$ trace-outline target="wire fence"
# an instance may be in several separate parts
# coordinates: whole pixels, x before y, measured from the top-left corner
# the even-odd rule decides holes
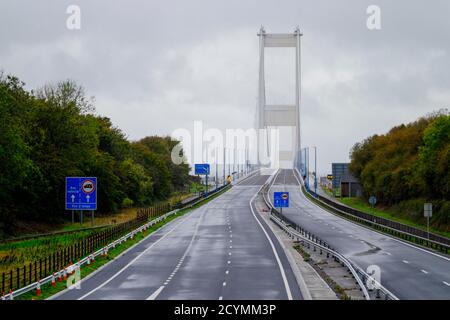
[[[450,252],[450,238],[439,235],[414,227],[395,221],[357,210],[336,202],[326,197],[322,196],[307,188],[304,189],[318,202],[339,215],[344,216],[349,219],[383,232],[387,233],[404,240],[440,251],[447,254]]]
[[[152,207],[139,209],[136,218],[96,232],[79,241],[74,243],[43,258],[40,258],[22,266],[2,273],[0,283],[2,295],[11,290],[13,291],[28,285],[53,274],[101,248],[113,240],[117,239],[146,222],[150,219],[161,215],[172,210],[172,205],[168,203]]]

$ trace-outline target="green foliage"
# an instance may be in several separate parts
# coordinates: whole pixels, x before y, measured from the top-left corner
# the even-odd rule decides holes
[[[445,210],[450,204],[450,116],[447,110],[442,110],[409,124],[395,127],[384,135],[375,135],[354,146],[351,153],[350,171],[361,181],[366,199],[370,195],[376,195],[380,204],[395,207],[413,220],[419,221],[423,214],[423,201],[432,201],[435,207],[433,219],[433,223],[446,229],[450,221],[450,210]]]
[[[122,207],[125,208],[129,208],[133,206],[134,202],[134,201],[128,198],[124,198],[122,202]]]
[[[171,162],[170,151],[178,142],[168,137],[148,137],[136,142],[129,142],[121,130],[113,126],[108,118],[95,116],[93,98],[86,97],[84,89],[68,79],[55,85],[46,85],[35,94],[24,89],[24,84],[14,77],[0,75],[0,238],[3,233],[11,234],[14,230],[14,221],[21,220],[58,221],[64,217],[65,176],[96,176],[98,180],[98,203],[100,212],[113,212],[123,206],[138,205],[149,205],[154,201],[167,199],[172,193],[182,190],[189,182],[189,165],[176,165]]]

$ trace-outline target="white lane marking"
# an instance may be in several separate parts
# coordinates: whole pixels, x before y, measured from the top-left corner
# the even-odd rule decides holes
[[[228,247],[231,249],[234,247],[230,246]]]
[[[262,230],[269,242],[274,254],[280,270],[281,276],[282,276],[285,288],[288,298],[288,300],[292,300],[292,295],[283,266],[277,252],[273,243],[270,237],[265,229],[259,220],[256,216],[252,206],[253,201],[259,193],[262,188],[262,186],[258,191],[251,199],[249,203],[251,210],[252,214]]]
[[[228,241],[231,243],[232,243],[232,240]]]
[[[181,225],[185,223],[186,221],[192,217],[192,215],[190,215],[184,220],[178,224],[151,245],[137,256],[133,259],[116,273],[107,280],[97,287],[77,299],[77,300],[81,300],[85,298],[104,286],[110,282],[118,276],[123,272],[131,265],[141,257],[154,246],[158,243],[164,239],[170,234],[177,228]]]
[[[227,264],[230,264],[231,262],[232,261],[227,261]]]
[[[391,253],[386,251],[385,254],[386,254],[390,256],[393,255]]]
[[[450,286],[450,283],[448,283],[445,281],[442,282],[447,286]]]
[[[226,270],[225,273],[228,274],[229,274],[229,270]]]
[[[401,261],[406,264],[409,264],[409,261],[405,260]]]
[[[155,300],[156,298],[159,294],[164,288],[164,286],[162,286],[156,290],[153,294],[146,299],[147,300]]]
[[[393,240],[400,243],[410,247],[424,252],[430,254],[448,261],[450,261],[450,258],[440,255],[436,253],[403,241],[394,237],[392,237],[386,234],[358,224],[350,221],[346,219],[338,217],[339,218],[350,223],[353,225],[363,228],[366,230],[380,234],[384,236],[386,236],[386,240]],[[313,208],[317,208],[318,206],[310,200],[304,195],[302,191],[299,192],[299,193],[301,197],[309,203]],[[328,211],[319,207],[321,209],[325,212],[336,217],[336,215],[334,215]],[[294,176],[299,184],[301,187],[301,183],[295,174],[294,175]]]
[[[204,210],[200,215],[198,219],[195,227],[194,232],[188,246],[185,251],[183,255],[180,259],[178,264],[174,271],[176,273],[184,261],[194,242],[194,240],[197,235],[199,228],[201,222],[204,216],[205,212]],[[154,300],[157,297],[162,290],[162,288],[158,293],[156,296],[154,292],[151,296],[154,296]],[[165,285],[167,285],[170,281],[170,279],[167,279]]]
[[[231,252],[228,253],[230,257],[232,254]]]
[[[428,274],[428,271],[422,269],[421,272],[425,274]]]
[[[223,300],[223,297],[221,296],[220,295],[219,300]]]

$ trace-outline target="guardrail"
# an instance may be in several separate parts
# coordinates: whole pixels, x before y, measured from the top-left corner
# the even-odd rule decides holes
[[[313,191],[306,189],[302,184],[301,188],[307,191],[314,199],[327,208],[335,213],[375,229],[392,235],[407,241],[434,249],[435,249],[447,254],[450,252],[450,239],[445,237],[430,233],[428,238],[428,234],[426,231],[378,216],[367,213],[351,208],[315,193]],[[294,170],[297,175],[298,175],[298,171]]]
[[[32,290],[36,290],[38,287],[51,282],[54,278],[59,278],[64,275],[70,274],[80,269],[82,265],[87,264],[99,256],[107,253],[109,249],[114,248],[129,239],[133,239],[135,235],[146,230],[152,226],[162,221],[175,214],[181,210],[191,208],[198,204],[215,195],[229,186],[228,184],[217,188],[207,194],[209,196],[201,196],[190,201],[181,208],[176,209],[166,213],[144,224],[121,237],[109,243],[91,254],[88,255],[81,259],[73,265],[70,265],[61,269],[54,273],[27,285],[17,289],[1,297],[2,300],[12,300],[16,297]]]
[[[399,299],[387,289],[360,268],[354,264],[327,243],[286,217],[274,208],[268,197],[271,183],[273,179],[271,179],[261,190],[263,198],[266,204],[270,209],[270,219],[275,223],[292,238],[295,239],[303,244],[307,243],[309,248],[311,244],[315,251],[317,247],[322,255],[322,251],[330,255],[337,261],[346,266],[357,282],[366,300],[371,300],[371,293],[376,299],[395,300]]]

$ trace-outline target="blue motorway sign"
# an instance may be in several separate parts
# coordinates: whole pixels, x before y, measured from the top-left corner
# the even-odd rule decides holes
[[[274,206],[277,207],[289,207],[289,192],[274,192]]]
[[[65,204],[66,210],[97,210],[97,177],[66,177],[66,197]]]
[[[206,163],[204,164],[195,164],[195,174],[198,175],[209,175],[210,173],[210,165]]]

